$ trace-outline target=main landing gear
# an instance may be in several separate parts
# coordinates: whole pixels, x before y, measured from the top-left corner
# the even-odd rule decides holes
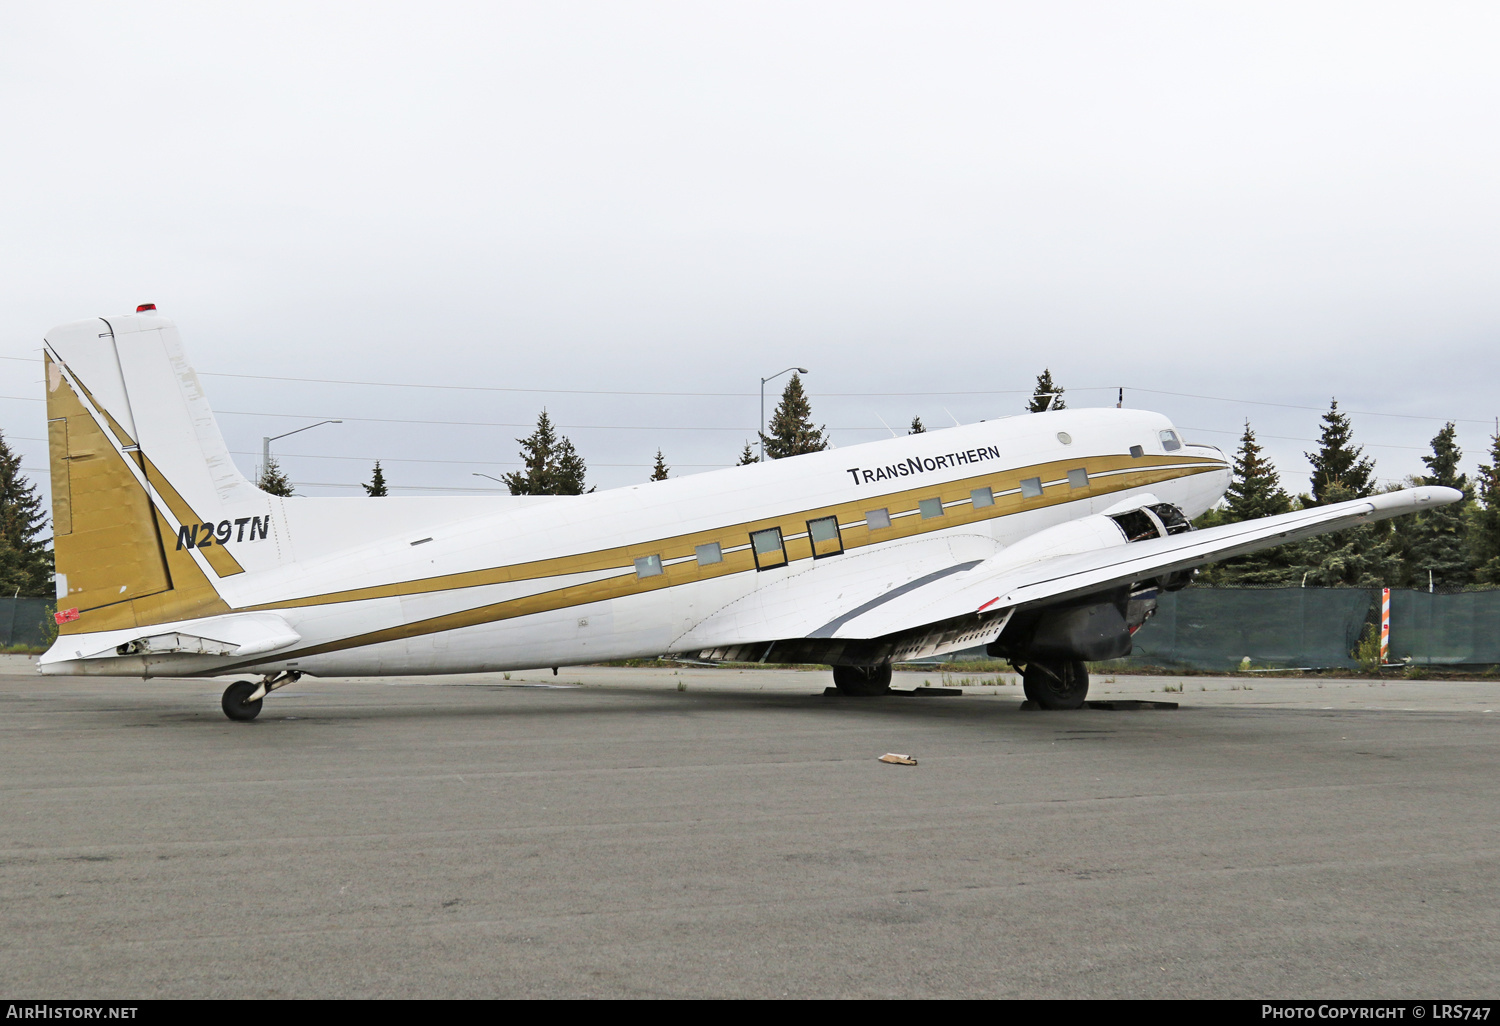
[[[1029,660],[1022,669],[1024,691],[1027,699],[1046,710],[1072,710],[1082,708],[1086,699],[1089,683],[1087,665],[1081,661],[1047,661]]]
[[[256,718],[261,711],[264,697],[270,692],[300,680],[301,671],[283,671],[278,673],[265,675],[261,682],[238,681],[228,686],[222,696],[221,705],[224,713],[229,719],[237,721],[250,721]]]
[[[876,666],[833,666],[833,681],[840,694],[848,696],[877,696],[889,693],[892,676],[892,666],[887,662]]]

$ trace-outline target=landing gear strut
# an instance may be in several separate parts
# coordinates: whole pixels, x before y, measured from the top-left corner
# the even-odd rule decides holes
[[[892,676],[892,666],[887,662],[876,666],[833,666],[833,682],[841,694],[852,696],[875,696],[889,693]]]
[[[267,674],[260,683],[249,681],[238,681],[228,686],[222,696],[221,706],[227,718],[237,721],[249,721],[255,719],[261,711],[264,697],[270,692],[297,681],[302,674],[298,671],[284,671],[274,674]]]
[[[1023,672],[1023,687],[1027,698],[1041,708],[1049,710],[1071,710],[1083,707],[1087,695],[1089,682],[1086,662],[1078,661],[1044,661],[1031,660],[1025,664]]]

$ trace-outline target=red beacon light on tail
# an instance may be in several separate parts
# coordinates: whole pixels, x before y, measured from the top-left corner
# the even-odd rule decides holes
[[[136,311],[137,313],[148,312],[152,312],[156,311],[156,304],[152,303],[145,303],[137,306]]]

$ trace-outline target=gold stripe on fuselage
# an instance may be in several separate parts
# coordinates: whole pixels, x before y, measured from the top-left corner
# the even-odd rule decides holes
[[[431,634],[693,583],[754,569],[754,559],[748,548],[750,533],[773,527],[782,528],[789,562],[812,557],[806,522],[837,515],[845,551],[926,534],[1222,469],[1223,461],[1194,457],[1176,459],[1106,455],[1083,460],[1058,461],[945,482],[936,487],[914,488],[694,533],[531,562],[242,607],[246,610],[275,610],[421,594],[611,570],[622,571],[621,575],[476,607],[279,654],[276,662]],[[666,564],[661,574],[641,579],[627,573],[639,556],[659,555]],[[725,550],[722,563],[701,566],[692,558],[697,545],[718,542]],[[866,511],[887,508],[892,518],[891,528],[871,529],[865,522]],[[1044,484],[1042,496],[1024,498],[1019,491],[1022,478],[1040,477]],[[1088,488],[1070,488],[1066,471],[1084,466],[1090,471]],[[922,518],[918,502],[939,497],[945,505],[942,516]],[[995,504],[975,509],[969,502],[972,490],[991,487]],[[224,670],[257,663],[254,659]]]

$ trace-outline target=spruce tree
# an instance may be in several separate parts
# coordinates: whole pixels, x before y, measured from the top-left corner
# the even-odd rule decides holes
[[[1055,383],[1050,373],[1050,368],[1045,370],[1038,376],[1032,397],[1026,411],[1034,413],[1066,409],[1063,397],[1064,389]]]
[[[1259,445],[1250,423],[1246,421],[1241,443],[1232,465],[1232,481],[1225,494],[1223,505],[1198,519],[1199,528],[1239,522],[1290,512],[1292,499],[1281,486],[1278,473]],[[1200,576],[1204,583],[1219,585],[1282,585],[1294,583],[1295,547],[1283,547],[1231,558],[1204,568]]]
[[[1456,488],[1465,494],[1464,501],[1429,508],[1409,517],[1396,529],[1405,543],[1405,583],[1420,588],[1428,583],[1453,587],[1470,583],[1472,576],[1467,535],[1468,521],[1467,508],[1472,500],[1472,492],[1466,475],[1457,472],[1463,454],[1456,442],[1456,427],[1450,422],[1431,440],[1432,454],[1422,458],[1430,473],[1419,480],[1422,485]]]
[[[926,429],[921,420],[920,416],[914,416],[911,423],[908,433],[910,435],[925,433]]]
[[[1478,484],[1478,502],[1470,504],[1468,533],[1471,565],[1474,569],[1474,579],[1479,583],[1500,584],[1500,432],[1492,436],[1488,464],[1479,465]]]
[[[663,481],[668,479],[670,469],[664,462],[663,454],[660,447],[656,454],[652,473],[649,479],[651,481]]]
[[[1374,492],[1373,461],[1363,458],[1363,448],[1352,444],[1352,429],[1347,416],[1339,412],[1336,398],[1331,401],[1329,412],[1323,416],[1318,452],[1304,454],[1314,467],[1311,479],[1312,492],[1309,506],[1330,504],[1331,485],[1341,484],[1350,498],[1365,498]]]
[[[361,486],[369,497],[384,497],[388,495],[387,486],[380,463],[377,459],[374,465],[372,479],[369,484],[362,484]]]
[[[747,440],[744,446],[736,465],[741,466],[758,463],[759,461],[754,449]]]
[[[513,495],[575,495],[584,492],[586,464],[568,439],[557,434],[545,408],[539,415],[536,429],[531,436],[518,440],[524,470],[503,475],[503,479]]]
[[[1290,512],[1292,499],[1281,486],[1278,472],[1264,454],[1247,419],[1239,450],[1233,462],[1232,482],[1226,492],[1225,523],[1239,522]]]
[[[570,440],[563,436],[557,446],[552,474],[552,494],[561,495],[577,495],[594,489],[585,487],[586,463],[576,451]]]
[[[1295,576],[1308,586],[1327,587],[1357,587],[1372,588],[1386,586],[1399,579],[1401,564],[1395,545],[1385,523],[1363,525],[1315,537],[1291,548],[1300,556],[1300,564],[1292,567]],[[1326,486],[1324,504],[1347,501],[1358,497],[1350,487],[1334,479]]]
[[[761,434],[768,459],[779,459],[828,449],[829,444],[824,435],[826,427],[814,429],[810,414],[810,405],[803,388],[799,374],[794,373],[785,387],[781,400],[772,416],[769,434]]]
[[[0,435],[0,595],[54,596],[53,555],[36,536],[44,529],[47,520],[34,484],[20,474],[21,461]]]
[[[292,484],[282,471],[276,459],[273,455],[267,461],[261,472],[257,485],[262,491],[272,495],[287,497],[294,495]]]

